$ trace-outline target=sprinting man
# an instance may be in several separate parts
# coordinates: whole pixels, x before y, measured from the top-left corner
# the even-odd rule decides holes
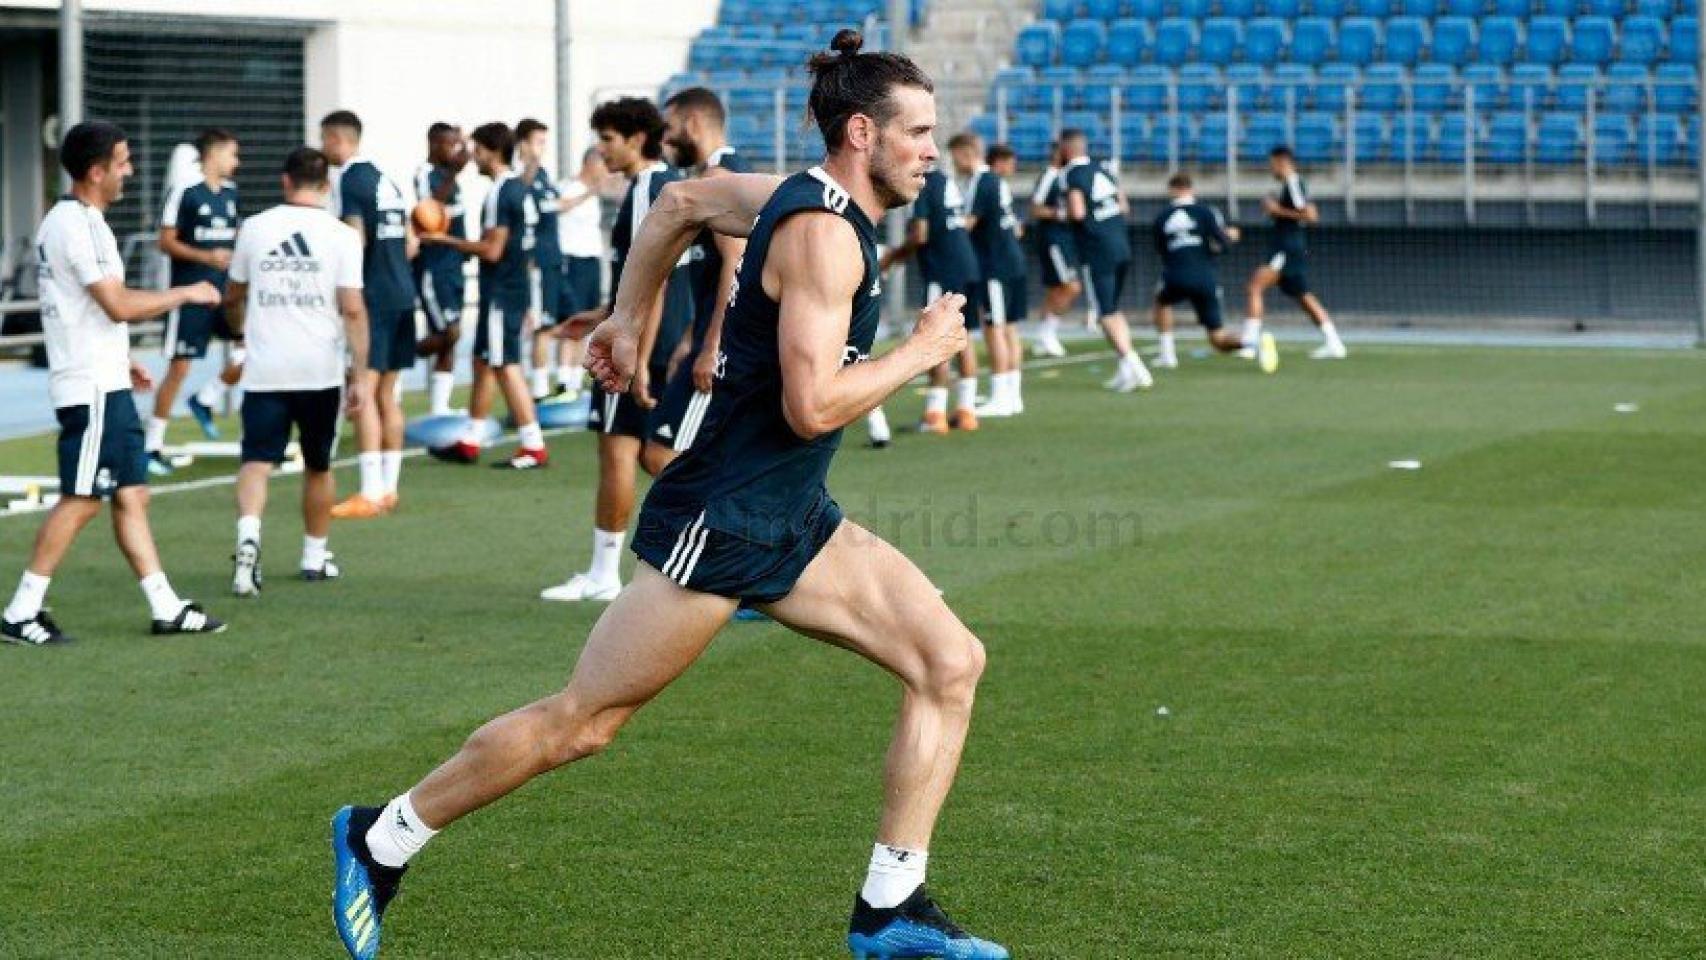
[[[530,271],[531,361],[530,392],[536,403],[557,395],[567,388],[561,384],[552,389],[550,353],[561,341],[550,333],[558,322],[573,314],[563,312],[561,292],[563,268],[559,226],[560,190],[543,164],[548,145],[548,127],[537,119],[525,118],[516,126],[518,175],[530,191],[536,211],[534,261]]]
[[[194,142],[203,179],[170,192],[162,214],[158,248],[171,259],[171,285],[176,287],[206,281],[223,291],[239,222],[237,187],[231,180],[239,166],[238,142],[234,134],[219,127],[203,131]],[[188,409],[210,441],[219,437],[215,416],[228,388],[240,376],[243,354],[242,340],[232,335],[220,306],[208,307],[188,304],[170,312],[165,344],[172,354],[164,377],[158,387],[145,439],[150,472],[161,477],[174,471],[162,452],[174,404],[194,361],[205,356],[211,339],[216,336],[234,343],[227,366],[185,402]]]
[[[412,263],[420,307],[426,319],[426,335],[417,343],[417,354],[431,361],[428,383],[429,413],[434,416],[452,415],[451,401],[455,380],[455,348],[460,336],[460,324],[465,295],[465,265],[468,257],[451,246],[423,243]],[[437,121],[427,128],[428,157],[415,175],[415,191],[418,199],[433,199],[444,206],[448,219],[447,232],[450,236],[467,239],[466,217],[458,177],[471,158],[460,127]]]
[[[39,528],[30,560],[11,599],[0,614],[0,640],[21,645],[42,646],[70,641],[43,605],[52,576],[82,529],[100,513],[103,499],[111,498],[114,534],[150,606],[153,634],[218,633],[226,625],[175,593],[161,566],[148,518],[147,453],[131,389],[146,390],[152,385],[146,369],[129,358],[129,325],[187,305],[210,308],[220,303],[221,292],[206,279],[158,292],[125,287],[123,259],[103,212],[122,197],[124,181],[133,173],[126,133],[111,123],[92,121],[74,125],[60,140],[59,161],[72,180],[71,192],[51,208],[36,233],[41,315],[50,371],[49,392],[61,428],[57,446],[61,496]]]
[[[327,156],[311,147],[298,147],[287,156],[282,172],[283,202],[245,223],[231,261],[228,309],[233,328],[247,333],[250,351],[244,374],[242,461],[237,480],[237,526],[232,587],[237,597],[259,597],[262,585],[260,558],[262,523],[270,474],[283,459],[294,427],[304,463],[302,502],[304,537],[298,572],[303,581],[334,581],[341,573],[328,547],[335,488],[331,467],[343,410],[359,418],[375,386],[367,362],[369,323],[362,291],[365,259],[361,234],[351,224],[341,223],[324,208],[330,192]]]
[[[541,591],[541,599],[565,602],[614,600],[621,590],[619,562],[635,501],[638,469],[655,476],[674,455],[671,448],[647,444],[652,418],[669,377],[669,359],[693,323],[694,304],[688,267],[680,265],[668,275],[666,296],[657,301],[658,313],[648,316],[640,335],[646,363],[625,390],[600,390],[593,395],[587,427],[597,432],[598,482],[595,503],[593,554],[589,568]],[[601,104],[590,118],[607,166],[630,181],[612,231],[612,303],[634,239],[665,186],[683,177],[662,160],[665,122],[652,101],[629,97]],[[608,308],[595,316],[608,316]]]
[[[998,144],[985,153],[981,139],[972,133],[959,133],[948,143],[957,172],[967,180],[963,192],[970,207],[965,220],[980,267],[980,281],[973,287],[992,367],[990,401],[977,409],[978,416],[1009,417],[1023,412],[1020,362],[1024,353],[1016,325],[1024,320],[1026,312],[1026,273],[1019,220],[1012,208],[1013,197],[1006,178],[1012,175],[1016,161],[1013,150]]]
[[[1223,328],[1222,297],[1215,260],[1240,238],[1238,228],[1226,226],[1218,209],[1196,200],[1191,175],[1180,172],[1168,180],[1170,203],[1155,219],[1152,226],[1153,245],[1164,266],[1153,300],[1153,316],[1159,339],[1159,350],[1154,366],[1163,369],[1177,369],[1178,363],[1174,333],[1173,305],[1189,301],[1212,346],[1223,352],[1235,352],[1242,348],[1242,339]]]
[[[1041,262],[1041,277],[1044,288],[1043,316],[1034,334],[1032,351],[1041,356],[1064,357],[1066,351],[1058,336],[1061,319],[1081,293],[1077,245],[1067,205],[1061,146],[1058,142],[1050,146],[1050,165],[1038,179],[1031,201],[1031,216],[1036,224],[1037,248]]]
[[[416,292],[409,262],[415,241],[405,195],[397,183],[359,153],[362,125],[355,113],[343,109],[327,115],[321,122],[322,151],[336,168],[331,213],[362,233],[364,263],[362,291],[369,323],[367,380],[360,392],[375,401],[350,410],[357,432],[360,489],[333,509],[332,516],[339,519],[369,519],[397,509],[405,425],[398,389],[398,376],[414,364],[416,343],[415,310]]]
[[[511,168],[515,147],[514,133],[502,122],[490,122],[473,130],[474,158],[478,171],[492,181],[483,205],[481,238],[477,242],[453,235],[421,237],[423,247],[440,245],[480,259],[480,310],[473,336],[474,377],[467,425],[457,442],[428,450],[436,459],[465,464],[478,463],[484,438],[484,423],[492,408],[494,388],[501,390],[517,429],[518,447],[510,457],[493,465],[499,469],[526,470],[548,467],[549,455],[521,367],[524,318],[529,308],[528,270],[533,261],[534,227],[539,221],[532,194]]]
[[[1264,211],[1271,218],[1274,230],[1268,260],[1254,271],[1248,285],[1248,315],[1244,325],[1243,339],[1246,349],[1255,351],[1265,370],[1271,372],[1268,358],[1263,352],[1262,326],[1265,306],[1265,292],[1276,284],[1284,294],[1294,299],[1320,330],[1324,343],[1310,354],[1313,359],[1345,359],[1347,352],[1326,309],[1310,289],[1307,271],[1308,260],[1307,227],[1319,221],[1319,210],[1308,198],[1291,149],[1286,146],[1277,146],[1269,154],[1270,171],[1278,184],[1275,194],[1262,199]],[[1277,352],[1272,362],[1277,365]]]
[[[600,189],[610,173],[597,146],[586,149],[576,175],[562,178],[558,222],[560,247],[563,253],[563,275],[559,303],[564,319],[600,309],[605,300],[603,289],[603,267],[605,255]],[[586,371],[582,364],[584,343],[582,339],[564,339],[558,347],[558,383],[567,398],[577,398],[585,385]]]
[[[754,605],[801,634],[853,650],[894,674],[903,688],[899,717],[884,768],[883,811],[866,881],[855,900],[846,944],[857,957],[951,957],[960,960],[1006,960],[1008,951],[959,928],[935,903],[925,885],[930,837],[956,773],[985,656],[982,645],[951,611],[923,573],[894,548],[843,516],[824,485],[842,429],[910,380],[957,355],[967,342],[956,295],[926,307],[906,340],[881,358],[870,358],[879,312],[875,221],[916,196],[937,156],[932,82],[910,61],[894,53],[859,54],[859,34],[843,29],[828,53],[813,57],[809,109],[828,147],[824,164],[783,180],[753,175],[705,178],[670,187],[631,252],[613,316],[590,337],[588,366],[604,386],[620,390],[645,362],[639,336],[676,262],[703,226],[748,237],[734,304],[726,313],[719,384],[698,440],[652,486],[635,540],[637,575],[595,625],[565,690],[489,722],[454,757],[383,807],[345,807],[333,818],[334,920],[352,958],[367,960],[379,952],[383,914],[398,890],[405,866],[438,831],[552,769],[604,750],[631,715],[691,666],[740,604]]]
[[[1105,383],[1106,388],[1123,393],[1153,386],[1152,376],[1132,346],[1128,322],[1118,304],[1132,267],[1130,241],[1127,232],[1127,202],[1116,175],[1104,164],[1088,157],[1086,137],[1082,130],[1068,129],[1060,137],[1068,211],[1082,260],[1080,268],[1091,317],[1096,319],[1118,357],[1116,375]]]

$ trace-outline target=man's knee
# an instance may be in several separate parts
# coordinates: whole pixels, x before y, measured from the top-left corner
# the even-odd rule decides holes
[[[922,685],[931,696],[941,700],[969,705],[985,668],[987,657],[984,644],[961,626],[952,638],[932,644],[927,651],[924,659]]]
[[[113,495],[113,506],[115,512],[127,513],[146,510],[150,501],[151,493],[147,486],[141,484],[119,488]],[[99,501],[95,501],[95,510],[99,508]]]
[[[600,753],[610,745],[632,711],[624,710],[589,710],[566,692],[550,698],[540,704],[544,720],[537,739],[538,752],[547,767],[552,768]]]

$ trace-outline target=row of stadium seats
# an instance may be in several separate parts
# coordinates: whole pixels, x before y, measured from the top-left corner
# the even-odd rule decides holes
[[[837,28],[858,25],[871,16],[885,18],[888,12],[888,0],[721,0],[717,20],[722,24],[742,24],[807,23],[833,25]],[[920,23],[928,0],[909,0],[909,12],[913,24]]]
[[[1437,116],[1418,114],[1406,121],[1370,115],[1360,116],[1348,131],[1354,135],[1354,153],[1360,163],[1462,163],[1473,148],[1476,161],[1496,165],[1580,163],[1585,157],[1589,134],[1579,114],[1496,113],[1471,120],[1459,112]],[[1174,156],[1180,161],[1223,162],[1232,148],[1242,160],[1260,160],[1275,144],[1290,143],[1304,163],[1327,163],[1346,157],[1348,128],[1338,115],[1306,111],[1290,122],[1279,113],[1257,113],[1238,118],[1236,139],[1232,137],[1233,124],[1226,115],[1128,115],[1121,118],[1119,154],[1128,161],[1165,162]],[[1700,162],[1700,117],[1646,115],[1638,120],[1622,116],[1599,116],[1592,127],[1594,161],[1606,165],[1686,165]],[[1057,129],[1074,126],[1087,132],[1093,154],[1113,156],[1113,139],[1100,114],[1064,115],[1058,125],[1050,114],[1016,114],[1007,125],[1006,138],[1023,162],[1042,162]],[[984,115],[974,119],[970,127],[992,143],[1002,133],[994,116]]]
[[[799,67],[814,53],[824,49],[837,30],[851,25],[866,30],[866,49],[882,49],[888,44],[886,23],[867,30],[869,18],[883,19],[888,14],[888,0],[726,0],[720,6],[718,24],[700,32],[689,49],[689,68],[698,71],[752,70]],[[908,0],[912,24],[920,23],[927,0]]]
[[[1128,17],[1153,20],[1169,17],[1205,18],[1214,15],[1249,18],[1258,14],[1291,19],[1307,13],[1334,18],[1350,15],[1362,15],[1382,18],[1398,14],[1427,17],[1446,14],[1474,17],[1497,14],[1519,17],[1541,14],[1568,18],[1588,14],[1619,18],[1628,15],[1642,15],[1664,18],[1680,14],[1696,14],[1698,0],[1043,0],[1040,13],[1044,19],[1063,21],[1084,17],[1108,21]]]
[[[1434,20],[1402,14],[1383,20],[1367,16],[1307,16],[1289,20],[1271,15],[1244,20],[1224,15],[1195,20],[1169,16],[1153,26],[1141,19],[1040,21],[1025,26],[1016,38],[1017,62],[1029,66],[1157,63],[1172,66],[1194,61],[1225,63],[1240,60],[1263,64],[1285,61],[1308,64],[1337,61],[1361,65],[1376,62],[1412,64],[1426,60],[1457,65],[1476,62],[1504,65],[1519,61],[1549,64],[1568,62],[1602,65],[1614,60],[1647,65],[1661,59],[1693,64],[1698,56],[1698,17],[1686,16],[1670,20],[1640,14],[1618,21],[1602,15],[1586,15],[1573,20],[1547,14],[1524,20],[1504,14],[1475,18],[1451,14]]]
[[[1472,65],[1460,71],[1446,64],[1423,64],[1410,71],[1396,64],[1377,64],[1362,70],[1347,64],[1327,64],[1318,70],[1301,64],[1282,64],[1269,70],[1253,64],[1236,64],[1225,69],[1199,62],[1176,69],[1147,64],[1128,71],[1113,65],[1101,65],[1081,72],[1069,67],[1050,67],[1038,72],[1022,67],[1002,69],[989,89],[988,104],[992,110],[1109,110],[1117,90],[1122,108],[1137,112],[1161,110],[1174,98],[1180,110],[1195,111],[1224,105],[1229,89],[1236,90],[1240,106],[1277,105],[1343,112],[1353,100],[1358,110],[1391,113],[1410,107],[1432,112],[1463,103],[1471,93],[1477,106],[1584,111],[1591,96],[1600,110],[1617,113],[1681,113],[1697,109],[1698,79],[1693,65],[1664,63],[1655,72],[1636,64],[1614,64],[1607,72],[1586,64],[1568,64],[1556,70],[1541,64],[1520,64],[1506,71],[1492,65]]]

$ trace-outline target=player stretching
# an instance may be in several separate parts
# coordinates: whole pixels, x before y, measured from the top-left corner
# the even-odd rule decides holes
[[[452,415],[450,403],[454,388],[455,347],[459,338],[461,313],[464,301],[466,255],[447,245],[422,244],[412,264],[420,304],[427,321],[427,334],[417,344],[417,353],[432,360],[429,382],[429,413],[434,416]],[[427,129],[428,158],[416,173],[415,190],[418,200],[433,199],[443,205],[448,217],[447,232],[451,237],[466,238],[466,221],[458,176],[470,158],[460,127],[437,121]]]
[[[541,598],[554,601],[613,600],[621,589],[619,566],[622,546],[634,505],[638,467],[655,476],[674,455],[670,448],[646,443],[650,422],[669,377],[668,361],[693,321],[693,299],[687,267],[672,270],[659,314],[649,317],[640,335],[646,362],[627,390],[599,390],[593,394],[587,429],[597,431],[598,468],[593,553],[589,569],[541,592]],[[612,230],[612,303],[634,238],[666,185],[681,179],[681,173],[662,162],[664,120],[651,102],[640,98],[623,98],[600,105],[590,118],[608,167],[631,181]],[[610,313],[605,309],[593,315],[600,318]]]
[[[1061,135],[1062,156],[1067,160],[1063,170],[1069,218],[1075,225],[1090,316],[1096,319],[1119,357],[1116,375],[1104,384],[1109,389],[1123,393],[1152,386],[1153,378],[1130,343],[1129,325],[1118,304],[1131,268],[1131,252],[1127,226],[1127,202],[1117,178],[1104,163],[1094,161],[1087,155],[1087,138],[1081,130],[1067,129]]]
[[[1170,203],[1154,220],[1152,228],[1154,248],[1163,261],[1163,271],[1154,296],[1153,315],[1161,346],[1154,365],[1165,370],[1179,367],[1174,336],[1173,304],[1190,301],[1198,321],[1206,329],[1210,345],[1223,352],[1237,352],[1243,344],[1240,338],[1223,329],[1221,290],[1214,260],[1240,238],[1236,227],[1226,227],[1218,209],[1199,202],[1193,194],[1193,179],[1186,173],[1177,173],[1168,180]],[[1264,335],[1268,350],[1272,348],[1272,335]]]
[[[1035,333],[1032,350],[1040,355],[1063,357],[1067,353],[1058,336],[1061,317],[1072,305],[1081,292],[1082,286],[1078,279],[1078,250],[1068,211],[1060,145],[1056,143],[1050,149],[1050,165],[1038,180],[1031,200],[1031,215],[1037,226],[1037,243],[1041,264],[1041,277],[1044,288],[1043,317]]]
[[[976,411],[979,416],[1007,417],[1023,413],[1020,362],[1024,353],[1017,327],[1026,314],[1026,278],[1020,224],[1012,209],[1012,193],[1007,181],[1014,171],[1016,160],[1012,149],[997,144],[984,154],[982,141],[974,133],[958,133],[949,143],[957,172],[968,178],[964,191],[969,207],[966,222],[980,268],[980,282],[973,287],[981,314],[992,367],[990,401]]]
[[[151,386],[147,371],[129,358],[129,324],[190,304],[209,308],[221,302],[219,291],[206,280],[160,292],[126,288],[123,261],[103,212],[122,197],[124,181],[133,173],[125,133],[113,124],[97,121],[77,124],[62,136],[59,161],[73,181],[70,193],[51,208],[36,234],[42,321],[50,370],[49,391],[61,429],[57,447],[61,496],[38,531],[30,561],[10,602],[0,614],[0,640],[25,645],[44,645],[69,641],[43,606],[52,575],[82,529],[99,514],[103,498],[112,498],[114,534],[152,610],[153,634],[220,633],[226,624],[204,613],[199,604],[178,598],[162,569],[148,520],[149,495],[143,434],[131,391]]]
[[[195,142],[203,179],[170,192],[161,219],[159,249],[171,259],[171,286],[180,287],[205,280],[223,291],[239,222],[236,185],[230,181],[239,166],[237,138],[228,131],[214,127],[200,133]],[[172,354],[165,376],[158,387],[145,441],[151,474],[170,475],[172,468],[162,452],[173,405],[194,360],[204,357],[211,338],[217,334],[234,342],[227,368],[208,382],[185,403],[209,440],[220,435],[214,417],[228,387],[240,375],[243,355],[241,339],[231,335],[220,306],[208,307],[188,304],[171,311],[164,343]]]
[[[866,883],[855,900],[847,943],[856,957],[944,957],[959,960],[1005,960],[1006,949],[965,933],[938,908],[924,886],[930,836],[956,772],[984,659],[983,648],[913,564],[881,539],[844,519],[823,485],[842,429],[910,380],[957,355],[966,342],[957,295],[930,305],[902,344],[878,359],[868,358],[878,323],[876,219],[916,197],[935,158],[932,84],[908,59],[892,54],[858,54],[858,33],[843,30],[832,42],[839,53],[815,56],[809,108],[828,146],[824,165],[782,180],[754,175],[709,178],[671,187],[636,243],[614,315],[591,336],[589,366],[604,385],[620,389],[643,361],[638,334],[672,268],[702,226],[749,236],[722,343],[725,362],[699,441],[653,484],[636,536],[637,575],[595,625],[565,690],[489,722],[468,739],[461,752],[383,808],[342,808],[333,820],[334,921],[352,957],[365,960],[378,954],[382,914],[398,889],[406,862],[439,830],[549,770],[603,750],[630,716],[691,665],[741,602],[756,605],[798,632],[852,650],[895,674],[903,689],[900,714],[884,769],[883,814]]]
[[[502,122],[484,124],[472,133],[476,168],[492,181],[483,205],[481,239],[475,242],[454,235],[422,237],[423,246],[441,245],[480,259],[479,314],[473,342],[474,375],[467,426],[458,442],[428,450],[437,459],[471,465],[479,460],[486,418],[492,407],[494,386],[501,389],[517,429],[518,447],[509,459],[497,462],[493,467],[523,470],[547,467],[549,456],[521,368],[523,321],[529,306],[528,271],[532,261],[533,231],[538,218],[531,193],[511,168],[515,144],[513,132]]]
[[[330,212],[361,233],[364,249],[363,294],[369,322],[368,365],[361,391],[375,402],[350,409],[357,431],[360,491],[332,509],[334,519],[362,519],[380,516],[397,508],[405,423],[398,395],[398,376],[415,363],[415,289],[409,262],[413,240],[407,201],[399,186],[371,161],[358,155],[363,124],[353,112],[339,109],[321,120],[322,149],[329,162],[337,168]]]
[[[1274,232],[1267,262],[1257,268],[1248,284],[1248,315],[1244,325],[1243,340],[1246,350],[1255,350],[1261,346],[1265,291],[1276,284],[1284,294],[1293,298],[1318,327],[1323,337],[1324,343],[1310,354],[1313,359],[1345,359],[1347,352],[1326,309],[1309,288],[1307,272],[1308,253],[1306,227],[1319,221],[1319,210],[1308,199],[1291,148],[1280,145],[1269,152],[1270,171],[1279,184],[1276,194],[1263,199],[1263,209],[1273,221]],[[1271,369],[1266,353],[1260,355],[1264,371]]]
[[[564,311],[561,290],[563,275],[559,217],[562,194],[543,164],[548,140],[548,127],[537,119],[525,118],[516,125],[516,155],[520,165],[518,176],[530,191],[536,211],[534,261],[529,273],[531,329],[531,373],[530,392],[536,403],[567,391],[561,383],[554,392],[550,384],[551,368],[550,353],[561,341],[549,332],[561,320],[573,314]]]
[[[228,309],[234,330],[248,330],[251,354],[244,375],[242,462],[237,481],[237,543],[234,555],[233,592],[240,597],[259,597],[262,584],[260,565],[261,525],[271,471],[283,460],[293,426],[297,433],[305,466],[302,495],[304,537],[299,572],[305,581],[329,581],[341,575],[327,547],[335,489],[331,468],[342,407],[357,417],[373,400],[367,358],[369,322],[362,294],[364,254],[359,231],[334,219],[324,208],[329,192],[327,157],[319,151],[302,146],[289,153],[283,168],[283,202],[246,222],[232,257]]]
[[[966,300],[968,329],[976,329],[979,324],[978,301],[972,294],[977,285],[980,268],[966,228],[965,201],[958,185],[939,169],[932,169],[914,202],[905,243],[886,254],[881,264],[885,271],[896,262],[916,255],[925,284],[924,293],[925,304],[933,303],[946,294],[957,294]],[[979,428],[976,410],[977,378],[977,355],[969,340],[958,359],[959,377],[951,426],[955,429],[974,431]],[[945,364],[931,372],[920,432],[946,435],[951,427],[947,411],[949,367]]]

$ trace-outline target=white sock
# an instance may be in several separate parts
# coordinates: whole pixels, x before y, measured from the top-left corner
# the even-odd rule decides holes
[[[516,427],[520,448],[528,450],[538,450],[545,446],[544,436],[537,421]]]
[[[536,399],[544,397],[550,392],[549,375],[550,371],[544,367],[534,367],[530,373],[530,385],[532,394]]]
[[[251,541],[259,545],[261,538],[261,518],[257,516],[239,516],[236,527],[237,532],[236,537],[238,545]]]
[[[594,528],[593,557],[589,573],[590,578],[601,585],[619,582],[619,566],[625,531],[605,531]]]
[[[460,442],[468,444],[477,448],[481,447],[485,432],[483,422],[470,416],[466,420],[462,433]]]
[[[1245,346],[1256,346],[1261,334],[1263,321],[1258,318],[1246,318],[1243,325],[1242,342]]]
[[[327,550],[328,538],[304,535],[300,569],[305,570],[318,570],[323,567],[327,559]]]
[[[430,414],[435,416],[448,415],[450,411],[450,402],[455,383],[455,376],[453,372],[434,371],[430,374],[429,383]]]
[[[400,477],[403,461],[403,452],[399,450],[385,450],[381,452],[384,490],[386,494],[396,494],[399,489]]]
[[[557,379],[560,386],[570,392],[579,393],[584,383],[585,369],[577,366],[565,366],[557,367]]]
[[[888,422],[884,410],[880,406],[867,414],[867,426],[870,439],[874,442],[889,442],[892,438]]]
[[[1052,335],[1056,333],[1061,322],[1059,317],[1053,314],[1049,314],[1044,317],[1040,323],[1039,332],[1044,335]]]
[[[961,409],[975,408],[978,383],[977,377],[961,377],[957,383],[957,389],[956,406]]]
[[[139,580],[139,584],[150,606],[154,619],[170,621],[176,618],[185,605],[172,588],[164,572],[157,572]]]
[[[358,454],[360,485],[360,495],[371,501],[377,501],[382,497],[385,490],[385,481],[383,457],[380,451],[363,451]]]
[[[228,389],[227,385],[216,375],[206,383],[197,391],[196,398],[201,404],[217,411],[224,399]]]
[[[1008,397],[1014,403],[1022,403],[1022,368],[1016,368],[1008,373],[1009,378],[1008,385],[1009,390]]]
[[[145,439],[145,451],[151,453],[158,452],[163,447],[169,421],[163,418],[153,417],[149,422]]]
[[[893,909],[925,883],[928,852],[902,849],[878,843],[874,847],[866,880],[861,895],[867,904],[876,909]]]
[[[1176,353],[1175,336],[1172,331],[1159,333],[1159,357],[1170,360],[1176,360]]]
[[[35,574],[26,569],[22,575],[17,589],[2,615],[7,622],[18,623],[32,619],[39,613],[44,603],[46,594],[52,578]]]
[[[946,413],[948,397],[948,391],[946,387],[937,387],[933,386],[926,389],[926,413]]]
[[[1342,342],[1337,333],[1335,324],[1330,321],[1320,325],[1320,331],[1327,346],[1337,349],[1342,348]]]
[[[426,826],[414,810],[410,796],[406,793],[395,798],[388,803],[367,833],[365,838],[369,851],[375,860],[383,866],[401,868],[438,832]]]

